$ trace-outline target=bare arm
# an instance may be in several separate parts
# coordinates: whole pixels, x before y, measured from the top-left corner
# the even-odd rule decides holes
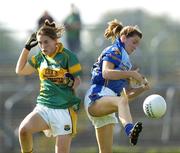
[[[16,73],[20,75],[29,75],[36,71],[36,69],[35,69],[27,62],[28,58],[29,52],[26,48],[24,48],[21,53],[18,60],[16,67]]]
[[[132,100],[134,98],[138,96],[144,92],[150,89],[149,83],[146,83],[146,84],[140,87],[136,88],[131,88],[126,91],[127,92],[128,98]]]
[[[116,70],[114,68],[114,64],[110,62],[106,61],[103,62],[102,72],[103,78],[109,80],[107,79],[112,80],[127,79],[132,77],[133,78],[140,82],[142,84],[144,84],[145,83],[142,75],[135,70],[126,71]]]

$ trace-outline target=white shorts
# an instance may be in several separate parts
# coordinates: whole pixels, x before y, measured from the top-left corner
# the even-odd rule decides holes
[[[96,85],[92,85],[90,89],[87,92],[85,96],[84,103],[84,105],[85,109],[88,116],[95,128],[99,128],[109,124],[113,124],[118,123],[118,120],[115,114],[115,113],[110,114],[102,117],[94,117],[89,114],[88,109],[88,108],[92,103],[91,98],[90,100],[89,95],[91,95],[92,90],[95,86]],[[116,96],[116,93],[114,92],[110,89],[109,88],[103,87],[101,91],[99,93],[100,96]]]
[[[76,112],[72,109],[71,108],[65,109],[55,109],[49,108],[43,105],[39,104],[37,104],[33,111],[37,112],[43,118],[50,128],[50,129],[45,130],[43,131],[47,137],[51,137],[51,136],[55,137],[59,135],[74,134],[72,135],[76,134],[76,130],[77,116]]]

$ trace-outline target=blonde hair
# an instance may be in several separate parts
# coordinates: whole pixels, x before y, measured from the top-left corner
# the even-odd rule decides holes
[[[120,35],[120,36],[125,35],[127,37],[133,37],[135,35],[140,36],[138,37],[142,38],[142,33],[139,29],[137,25],[133,26],[126,26],[121,30]]]
[[[63,25],[59,26],[56,25],[55,22],[51,22],[50,24],[49,20],[45,20],[45,22],[43,26],[37,31],[37,35],[45,35],[53,39],[56,39],[61,38],[65,30],[63,29],[65,29]]]
[[[142,37],[142,33],[139,29],[137,25],[135,26],[127,26],[123,27],[123,24],[116,19],[113,20],[109,22],[108,21],[108,26],[105,30],[105,31],[104,35],[106,39],[111,39],[113,43],[114,41],[116,38],[117,37],[121,37],[119,36],[125,35],[127,37],[131,37],[135,35],[138,35],[141,39]]]
[[[120,32],[123,28],[123,26],[121,22],[120,22],[116,19],[113,20],[109,22],[108,23],[108,27],[106,29],[104,34],[105,38],[110,39],[111,39],[113,42],[118,35],[119,37]]]

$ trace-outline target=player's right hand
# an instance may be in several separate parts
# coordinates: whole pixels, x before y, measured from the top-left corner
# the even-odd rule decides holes
[[[146,84],[146,80],[145,80],[143,75],[138,72],[140,70],[138,69],[137,69],[133,71],[133,75],[132,78],[136,80],[138,83],[142,85],[142,84]]]
[[[30,51],[30,50],[38,44],[38,42],[36,38],[36,33],[34,33],[36,32],[32,33],[30,37],[27,41],[25,45],[25,48]]]
[[[72,88],[74,84],[75,79],[74,79],[73,75],[67,72],[67,73],[64,74],[64,82],[68,87]]]

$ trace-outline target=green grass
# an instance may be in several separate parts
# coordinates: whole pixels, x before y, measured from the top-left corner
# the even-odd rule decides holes
[[[113,153],[180,153],[180,147],[142,147],[144,148],[140,147],[113,147]],[[98,149],[94,147],[89,147],[87,148],[72,149],[71,151],[73,153],[98,153]]]
[[[143,146],[145,147],[139,146],[120,146],[114,145],[113,148],[113,153],[180,153],[180,145],[179,147],[173,146]],[[53,138],[46,138],[43,133],[40,137],[36,137],[35,141],[34,142],[34,148],[35,152],[41,153],[54,152],[55,139]],[[83,147],[78,148],[74,147],[71,147],[71,153],[98,153],[98,149],[97,146],[87,147],[81,146]]]

